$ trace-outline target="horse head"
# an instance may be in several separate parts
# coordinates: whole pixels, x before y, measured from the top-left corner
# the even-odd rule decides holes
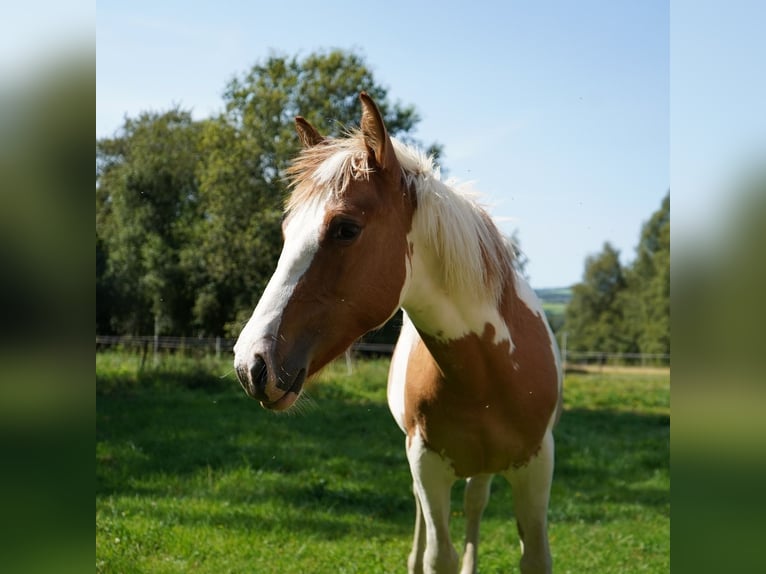
[[[244,390],[268,409],[283,410],[292,406],[301,393],[305,380],[347,349],[359,337],[384,323],[398,310],[407,276],[409,249],[407,235],[413,222],[414,198],[405,180],[379,109],[367,94],[361,93],[362,112],[360,129],[342,138],[325,138],[302,117],[296,118],[296,128],[304,147],[288,172],[292,189],[282,226],[284,245],[276,269],[252,315],[235,344],[235,371]]]

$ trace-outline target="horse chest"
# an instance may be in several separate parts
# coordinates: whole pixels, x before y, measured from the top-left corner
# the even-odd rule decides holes
[[[537,451],[557,402],[557,376],[555,370],[515,356],[506,349],[493,354],[473,354],[453,348],[447,358],[437,361],[421,340],[411,349],[404,387],[404,427],[409,436],[420,433],[428,447],[450,460],[458,476],[471,476],[483,473],[494,473],[525,464]]]

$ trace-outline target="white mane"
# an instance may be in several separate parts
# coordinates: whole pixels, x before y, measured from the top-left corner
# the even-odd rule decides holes
[[[416,189],[417,205],[413,220],[413,227],[418,236],[427,242],[427,246],[441,261],[445,288],[450,292],[490,298],[499,303],[506,281],[512,274],[513,252],[507,239],[501,234],[488,214],[478,202],[476,193],[470,185],[441,180],[439,168],[434,165],[433,158],[392,138],[396,155],[408,183]]]

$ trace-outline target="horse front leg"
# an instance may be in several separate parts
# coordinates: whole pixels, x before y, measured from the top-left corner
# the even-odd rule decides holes
[[[426,574],[456,574],[458,570],[458,556],[451,542],[449,532],[450,492],[456,477],[450,464],[438,454],[426,448],[421,436],[417,432],[408,441],[407,455],[413,479],[416,501],[419,505],[425,527],[425,549],[422,554],[422,571]],[[417,532],[418,525],[416,521],[416,546],[420,535]]]
[[[551,574],[552,564],[547,532],[547,514],[554,463],[554,444],[552,434],[549,429],[544,438],[540,451],[527,465],[519,469],[512,469],[504,474],[510,483],[512,490],[513,501],[522,552],[520,568],[522,574]]]
[[[488,502],[490,493],[490,487],[493,475],[478,475],[467,479],[464,498],[464,511],[466,520],[465,545],[462,563],[461,574],[476,574],[478,566],[478,555],[479,533],[482,516]]]
[[[408,559],[408,574],[423,574],[423,559],[426,543],[426,532],[422,509],[416,485],[413,482],[413,492],[415,503],[415,522],[413,542],[413,547]]]

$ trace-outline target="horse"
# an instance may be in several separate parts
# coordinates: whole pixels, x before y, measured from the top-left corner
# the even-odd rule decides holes
[[[464,505],[466,529],[461,573],[476,572],[480,521],[489,498],[492,476],[499,473],[510,482],[521,549],[520,569],[523,574],[551,572],[552,564],[547,533],[547,514],[554,463],[553,429],[561,413],[562,379],[558,349],[538,298],[514,266],[514,250],[467,188],[442,181],[432,158],[390,136],[378,107],[368,94],[361,92],[361,127],[336,138],[323,137],[303,116],[294,119],[302,149],[286,173],[291,187],[282,227],[285,242],[274,273],[234,347],[234,367],[244,392],[272,411],[284,411],[296,403],[307,379],[341,354],[362,335],[385,324],[399,309],[403,309],[403,324],[391,361],[387,385],[388,406],[405,437],[406,455],[412,475],[416,512],[413,546],[407,562],[409,572],[457,572],[461,565],[449,535],[450,492],[457,479],[466,479]]]

